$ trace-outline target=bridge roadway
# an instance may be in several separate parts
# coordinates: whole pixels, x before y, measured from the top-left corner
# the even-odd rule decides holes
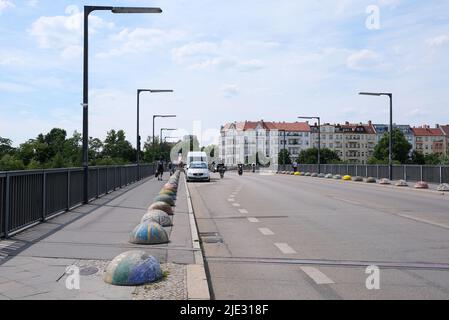
[[[205,254],[213,296],[217,299],[449,299],[449,196],[433,191],[423,191],[386,186],[303,177],[246,173],[241,177],[230,171],[222,181],[215,175],[211,183],[190,183],[189,187]],[[380,268],[379,289],[368,290],[366,284],[367,277],[366,268],[372,264]]]

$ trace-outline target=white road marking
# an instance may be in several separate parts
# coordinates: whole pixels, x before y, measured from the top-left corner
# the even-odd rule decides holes
[[[315,283],[320,285],[323,284],[333,284],[334,282],[328,277],[323,273],[314,267],[305,266],[300,268],[302,269],[301,270],[307,274]]]
[[[362,203],[351,200],[345,199],[334,197],[332,197],[336,200],[337,200],[351,204],[359,206],[364,204],[362,204]]]
[[[274,235],[274,231],[273,233],[270,229],[266,228],[258,228],[258,229],[262,234],[267,236],[272,235]]]
[[[245,209],[238,209],[240,213],[244,214],[248,214],[248,211]]]
[[[231,204],[236,207],[240,207],[240,204],[236,203]]]
[[[236,199],[229,198],[228,201],[230,202],[234,202],[235,200]]]
[[[412,216],[404,214],[399,214],[397,215],[408,219],[409,219],[424,223],[432,225],[437,226],[444,228],[449,229],[449,225],[432,221],[430,220],[419,218]]]
[[[257,223],[260,221],[256,218],[250,217],[248,219],[249,222],[253,223]]]
[[[276,243],[274,244],[282,253],[287,254],[293,254],[298,253],[286,243]]]

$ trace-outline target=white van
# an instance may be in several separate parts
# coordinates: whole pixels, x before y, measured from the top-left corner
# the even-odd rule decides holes
[[[190,151],[192,152],[189,152],[188,151],[186,165],[187,163],[187,168],[189,168],[191,162],[204,162],[208,163],[207,154],[204,152],[194,151]]]

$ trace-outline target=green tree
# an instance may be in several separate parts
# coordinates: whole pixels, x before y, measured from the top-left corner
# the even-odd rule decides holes
[[[415,150],[414,150],[411,155],[409,163],[411,164],[424,165],[425,163],[425,157],[422,153]]]
[[[279,152],[278,157],[278,164],[284,165],[284,164],[288,165],[292,163],[290,156],[290,154],[288,150],[287,149],[283,149]]]
[[[316,164],[318,161],[318,149],[316,148],[308,148],[310,149],[302,150],[300,153],[298,159],[298,163],[303,164]],[[324,148],[320,150],[320,163],[323,164],[340,163],[341,161],[337,153],[336,152],[332,150],[327,148]]]
[[[0,160],[0,171],[18,170],[22,170],[26,168],[22,161],[17,159],[13,156],[6,154]]]
[[[441,165],[449,165],[449,149],[448,151],[444,156],[443,154],[440,158],[440,161]]]
[[[12,146],[12,142],[10,139],[6,138],[0,137],[0,158],[7,154],[11,154],[14,152],[14,148]]]
[[[442,162],[441,161],[440,155],[434,154],[426,154],[424,157],[426,166],[427,165],[438,165]]]
[[[393,129],[393,137],[392,141],[393,145],[392,152],[392,159],[402,164],[408,162],[410,150],[412,149],[412,145],[408,142],[403,133],[398,129]],[[383,161],[388,161],[389,157],[389,133],[385,133],[381,140],[379,141],[374,150],[373,157],[378,160]]]
[[[116,132],[115,130],[110,130],[107,134],[103,146],[103,156],[109,158],[110,158],[119,163],[126,163],[135,162],[136,158],[136,152],[129,141],[126,140],[126,136],[124,131],[120,130]]]
[[[76,131],[75,131],[71,137],[65,140],[62,154],[65,160],[67,165],[73,167],[77,167],[82,165],[82,135]]]

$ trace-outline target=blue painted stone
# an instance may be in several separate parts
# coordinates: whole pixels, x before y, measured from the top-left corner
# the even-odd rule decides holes
[[[158,195],[154,200],[154,202],[164,202],[170,205],[170,206],[174,206],[175,204],[175,200],[171,197],[167,195]]]
[[[141,222],[144,222],[148,220],[151,221],[155,222],[159,224],[163,227],[169,227],[173,225],[171,220],[168,214],[163,211],[159,210],[150,210],[142,217]]]
[[[122,286],[133,286],[147,284],[161,279],[163,276],[159,261],[152,256],[148,255],[145,251],[137,250],[133,250],[122,253],[113,259],[106,268],[103,278],[106,283]]]
[[[146,220],[134,228],[130,235],[130,242],[136,244],[141,244],[146,245],[167,243],[169,242],[167,233],[163,227],[157,223],[150,220]]]

